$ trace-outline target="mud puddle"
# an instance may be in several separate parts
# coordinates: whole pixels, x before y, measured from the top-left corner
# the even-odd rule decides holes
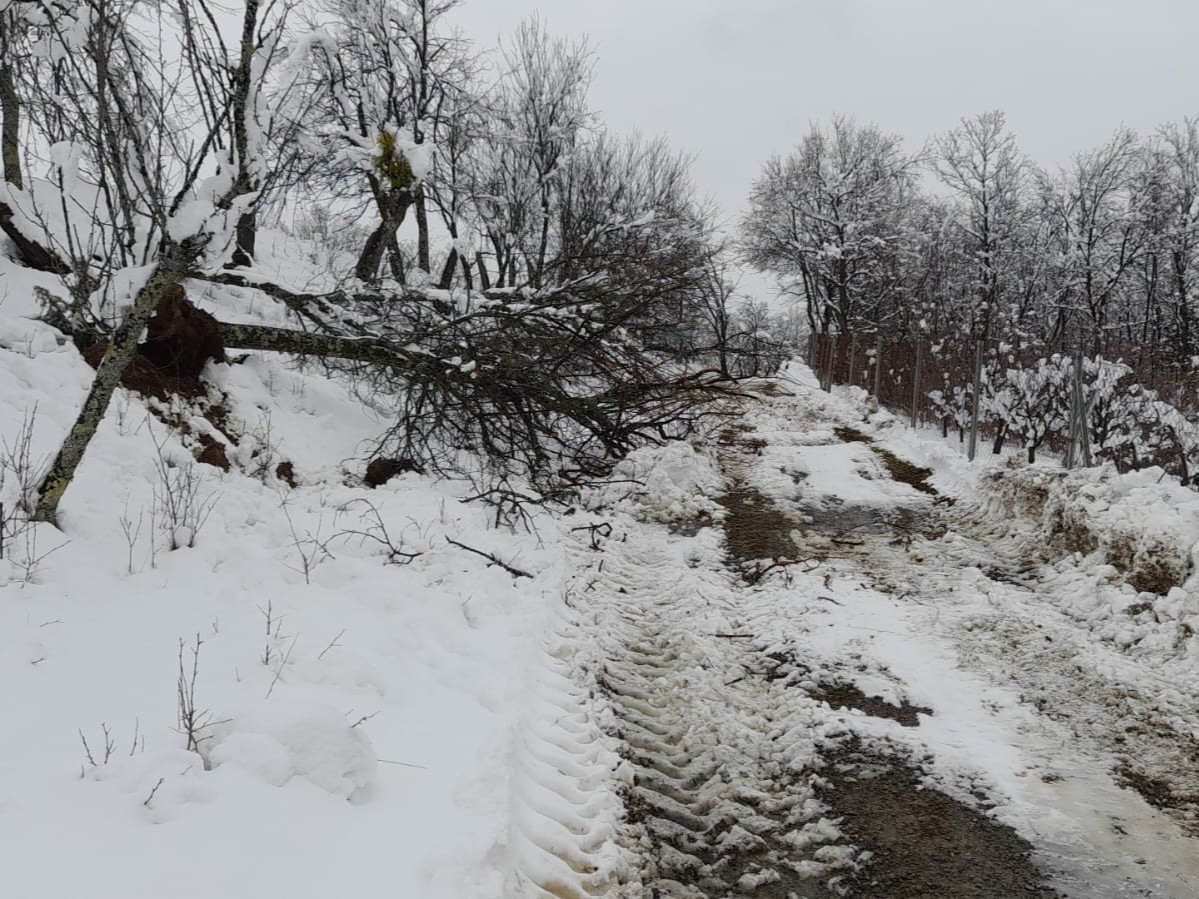
[[[892,479],[910,486],[919,491],[931,496],[939,496],[938,492],[929,482],[932,475],[932,470],[914,464],[897,456],[890,451],[876,445],[872,437],[853,427],[841,426],[834,429],[834,434],[845,443],[860,443],[868,445],[872,452],[881,460]]]
[[[804,528],[826,534],[872,536],[888,536],[898,539],[910,539],[918,536],[930,539],[938,539],[945,534],[946,528],[936,515],[924,509],[903,506],[889,508],[847,504],[826,497],[824,502],[800,505],[800,511],[807,521]]]
[[[738,481],[717,501],[727,512],[722,522],[725,533],[727,550],[730,558],[738,563],[748,563],[765,559],[773,560],[796,558],[797,547],[790,534],[798,524],[776,506],[771,499],[752,487]]]
[[[906,727],[919,727],[921,714],[930,716],[934,713],[931,708],[910,704],[906,700],[897,705],[876,696],[869,696],[853,684],[841,682],[834,682],[819,685],[808,693],[812,698],[827,703],[834,708],[859,710],[868,716],[892,720]]]
[[[916,727],[920,724],[919,715],[934,715],[931,708],[915,705],[903,700],[897,705],[876,696],[870,696],[850,682],[813,673],[811,669],[797,660],[792,652],[776,650],[762,655],[760,663],[745,669],[769,682],[781,681],[783,686],[800,688],[814,700],[825,702],[833,708],[858,710],[871,717],[893,720],[906,727]]]
[[[920,772],[903,760],[849,746],[830,759],[825,776],[828,784],[820,796],[842,818],[840,826],[848,841],[871,854],[848,884],[848,895],[886,899],[1010,899],[1017,896],[1038,899],[1058,899],[1062,895],[1047,885],[1047,880],[1031,859],[1033,847],[1008,827],[944,793],[924,785]]]

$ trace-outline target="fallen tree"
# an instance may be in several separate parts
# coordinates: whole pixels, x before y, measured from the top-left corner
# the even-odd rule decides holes
[[[518,232],[493,261],[505,274],[490,281],[480,249],[456,244],[449,259],[475,259],[478,291],[467,265],[459,287],[450,263],[440,289],[430,288],[427,239],[419,246],[421,279],[377,279],[378,260],[334,290],[301,294],[263,278],[254,265],[256,221],[268,191],[286,183],[297,145],[311,146],[323,123],[311,121],[314,99],[328,89],[310,55],[329,38],[320,29],[288,45],[289,4],[244,3],[240,42],[225,44],[210,0],[168,0],[167,15],[149,18],[138,0],[88,0],[68,8],[47,0],[28,0],[24,22],[53,53],[35,58],[13,110],[27,108],[39,142],[51,148],[50,174],[20,189],[21,215],[0,221],[18,232],[17,247],[47,249],[41,266],[61,274],[65,297],[42,293],[47,320],[71,335],[98,365],[94,382],[42,485],[35,517],[55,523],[59,505],[131,361],[154,368],[190,359],[188,377],[226,348],[314,357],[353,380],[362,399],[393,416],[374,452],[413,461],[426,470],[479,472],[479,462],[501,481],[514,474],[541,486],[594,478],[638,443],[687,436],[714,412],[711,400],[732,390],[729,380],[688,358],[694,305],[704,280],[709,218],[691,196],[683,164],[660,148],[640,145],[572,152],[551,134],[539,147],[563,165],[532,165],[526,141],[511,139],[506,118],[494,137],[507,147],[498,163],[514,166],[508,210],[521,209]],[[442,212],[472,210],[474,232],[492,234],[480,219],[494,206],[430,163],[428,146],[396,142],[396,135],[416,127],[403,104],[379,108],[379,122],[359,123],[350,154],[334,154],[326,161],[374,178],[404,170],[403,190],[424,197],[424,178],[444,178],[434,196]],[[181,307],[183,292],[199,281],[219,293],[221,287],[260,291],[288,308],[288,327],[216,321],[195,346],[170,345],[208,314]],[[381,20],[405,48],[410,17],[388,14]],[[156,47],[179,39],[184,52],[178,61],[164,60]],[[551,46],[546,35],[528,33],[529,48]],[[399,10],[408,0],[380,0],[379,10]],[[534,52],[527,76],[547,61]]]

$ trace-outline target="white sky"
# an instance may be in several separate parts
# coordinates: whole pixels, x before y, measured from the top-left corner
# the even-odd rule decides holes
[[[1194,0],[467,0],[457,17],[469,35],[488,47],[530,13],[538,12],[553,33],[589,37],[597,54],[591,100],[613,130],[666,134],[674,146],[695,156],[693,172],[701,193],[715,198],[731,220],[737,216],[764,159],[793,149],[813,120],[827,121],[834,112],[846,113],[903,135],[912,151],[962,117],[995,108],[1003,109],[1025,152],[1042,165],[1065,163],[1073,153],[1103,141],[1121,122],[1144,133],[1162,122],[1199,114],[1199,3]]]
[[[1025,151],[1043,165],[1066,161],[1072,153],[1104,140],[1121,122],[1146,132],[1163,121],[1199,114],[1199,3],[1189,0],[637,0],[466,0],[459,17],[469,34],[486,46],[536,10],[556,34],[589,36],[598,54],[591,100],[614,129],[666,133],[677,147],[696,155],[696,181],[733,213],[739,206],[762,161],[773,152],[786,152],[802,137],[808,123],[842,111],[904,135],[914,150],[931,134],[952,127],[961,117],[994,108],[1003,108]]]

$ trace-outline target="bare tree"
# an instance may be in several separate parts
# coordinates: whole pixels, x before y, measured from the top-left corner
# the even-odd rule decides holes
[[[491,272],[480,266],[481,277],[496,288],[526,283],[534,287],[544,286],[552,254],[555,219],[563,193],[563,163],[568,161],[592,118],[586,102],[586,92],[591,76],[591,56],[586,42],[573,43],[550,36],[538,19],[524,21],[504,50],[505,74],[495,92],[492,115],[496,123],[494,139],[479,147],[473,193],[490,246]]]
[[[1121,129],[1102,147],[1077,155],[1071,167],[1052,179],[1043,176],[1041,187],[1046,216],[1060,262],[1057,280],[1057,317],[1052,338],[1059,346],[1088,337],[1095,349],[1101,352],[1109,338],[1115,304],[1141,252],[1144,232],[1128,209],[1140,199],[1132,194],[1133,176],[1139,157],[1138,137],[1129,129]]]
[[[746,259],[757,268],[797,282],[799,293],[806,299],[811,330],[825,333],[833,329],[846,333],[866,319],[876,323],[887,317],[885,305],[893,300],[899,273],[899,255],[905,250],[904,210],[914,191],[914,180],[918,159],[902,153],[899,138],[839,116],[828,131],[815,125],[792,155],[768,161],[750,193],[750,210],[742,224],[742,241]]]
[[[1159,245],[1163,247],[1168,259],[1168,275],[1171,295],[1169,332],[1161,336],[1171,341],[1180,361],[1189,362],[1197,346],[1192,306],[1199,283],[1199,119],[1188,118],[1181,123],[1165,125],[1159,132],[1159,142],[1164,152],[1165,164],[1163,223]],[[1147,308],[1153,309],[1152,294],[1148,294]]]
[[[414,207],[418,231],[417,266],[427,274],[431,267],[425,184],[433,172],[435,146],[460,124],[455,111],[468,104],[471,69],[466,44],[457,34],[442,34],[442,21],[459,0],[331,0],[315,24],[326,25],[312,44],[321,69],[320,110],[332,128],[325,128],[324,144],[330,164],[319,168],[326,185],[361,196],[364,187],[379,221],[360,252],[355,272],[360,281],[376,280],[383,260],[390,255],[392,276],[403,284],[405,273],[396,233]]]
[[[975,293],[978,299],[978,312],[971,316],[971,336],[980,339],[989,338],[1015,281],[1010,270],[1019,254],[1017,243],[1024,232],[1023,223],[1028,209],[1025,199],[1027,163],[1017,148],[1014,136],[1005,130],[1005,118],[1002,112],[992,111],[962,121],[959,127],[942,136],[937,144],[936,168],[942,179],[955,193],[961,202],[961,211],[955,222],[969,256],[976,260]]]
[[[218,136],[230,119],[249,122],[267,99],[261,92],[263,77],[250,82],[197,78],[195,93],[185,91],[154,45],[168,33],[164,17],[196,31],[218,28],[210,18],[184,16],[183,10],[204,9],[184,2],[147,20],[135,0],[91,0],[76,7],[74,15],[52,6],[50,0],[37,0],[47,32],[43,39],[55,48],[53,76],[40,103],[39,127],[56,148],[54,183],[61,215],[45,232],[71,264],[67,280],[73,299],[55,312],[65,328],[107,334],[108,340],[95,380],[73,427],[56,456],[41,490],[36,517],[54,522],[57,508],[147,324],[161,302],[190,274],[221,265],[236,238],[237,222],[253,209],[254,195],[246,196],[237,173],[254,171],[255,160],[239,160],[237,142],[221,151]],[[245,152],[260,152],[262,143],[246,134]],[[227,164],[212,175],[208,165],[214,155]],[[197,45],[218,45],[218,39],[210,32]],[[245,27],[242,35],[258,35],[258,27]],[[284,16],[287,8],[273,8],[275,15]]]

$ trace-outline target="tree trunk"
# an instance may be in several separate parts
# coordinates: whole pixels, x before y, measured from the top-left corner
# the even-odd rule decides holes
[[[476,252],[476,269],[479,273],[480,287],[483,290],[489,290],[491,286],[489,275],[482,252]]]
[[[16,88],[7,31],[6,16],[0,12],[0,119],[2,123],[0,134],[0,158],[2,158],[5,182],[21,189],[23,185],[20,161],[20,102]]]
[[[462,255],[460,258],[460,265],[462,272],[465,287],[469,292],[474,288],[471,264],[466,256]]]
[[[382,217],[381,223],[369,236],[364,246],[355,269],[355,274],[358,279],[365,282],[372,282],[378,279],[379,268],[388,249],[394,240],[396,232],[401,225],[412,202],[411,197],[406,194],[399,198],[392,196],[381,199],[379,203]]]
[[[427,211],[423,186],[417,188],[415,199],[415,213],[418,232],[418,267],[427,274],[431,274],[430,250]]]
[[[255,251],[256,241],[257,219],[256,212],[250,211],[239,216],[236,231],[236,242],[231,262],[234,267],[251,265]]]
[[[138,293],[132,308],[113,334],[99,366],[91,388],[72,428],[64,440],[41,486],[33,519],[57,524],[58,505],[70,484],[90,442],[103,418],[124,371],[136,353],[140,336],[162,300],[185,276],[196,256],[196,251],[176,246],[171,248]]]
[[[453,281],[454,271],[458,263],[458,253],[455,248],[451,248],[444,265],[438,284],[438,289],[447,290],[452,286]]]
[[[416,361],[399,350],[394,343],[379,339],[349,337],[265,326],[219,322],[218,327],[221,342],[226,348],[286,353],[300,355],[316,355],[325,358],[337,358],[403,369],[415,367]],[[420,361],[427,361],[427,357],[422,356]]]
[[[0,13],[0,160],[3,166],[3,181],[19,190],[24,188],[20,152],[20,125],[21,103],[17,91],[12,59],[10,21],[4,13]],[[21,232],[14,221],[14,212],[5,202],[0,202],[0,230],[14,243],[24,265],[37,270],[66,275],[69,269],[58,256]]]
[[[1005,423],[1000,423],[996,435],[993,445],[993,455],[998,455],[1002,452],[1006,436],[1007,427]]]
[[[37,270],[62,275],[69,273],[70,269],[55,253],[23,234],[14,222],[13,211],[8,205],[0,201],[0,230],[15,244],[23,265]]]
[[[255,51],[255,28],[258,18],[259,0],[246,0],[243,17],[239,64],[234,76],[232,113],[233,135],[233,145],[231,149],[235,154],[238,173],[233,198],[246,195],[255,191],[257,187],[250,175],[250,153],[247,120],[253,113],[249,108],[250,82],[252,75],[252,62]],[[232,259],[232,266],[249,266],[252,262],[256,240],[256,214],[252,209],[239,216],[236,231],[236,241]]]

